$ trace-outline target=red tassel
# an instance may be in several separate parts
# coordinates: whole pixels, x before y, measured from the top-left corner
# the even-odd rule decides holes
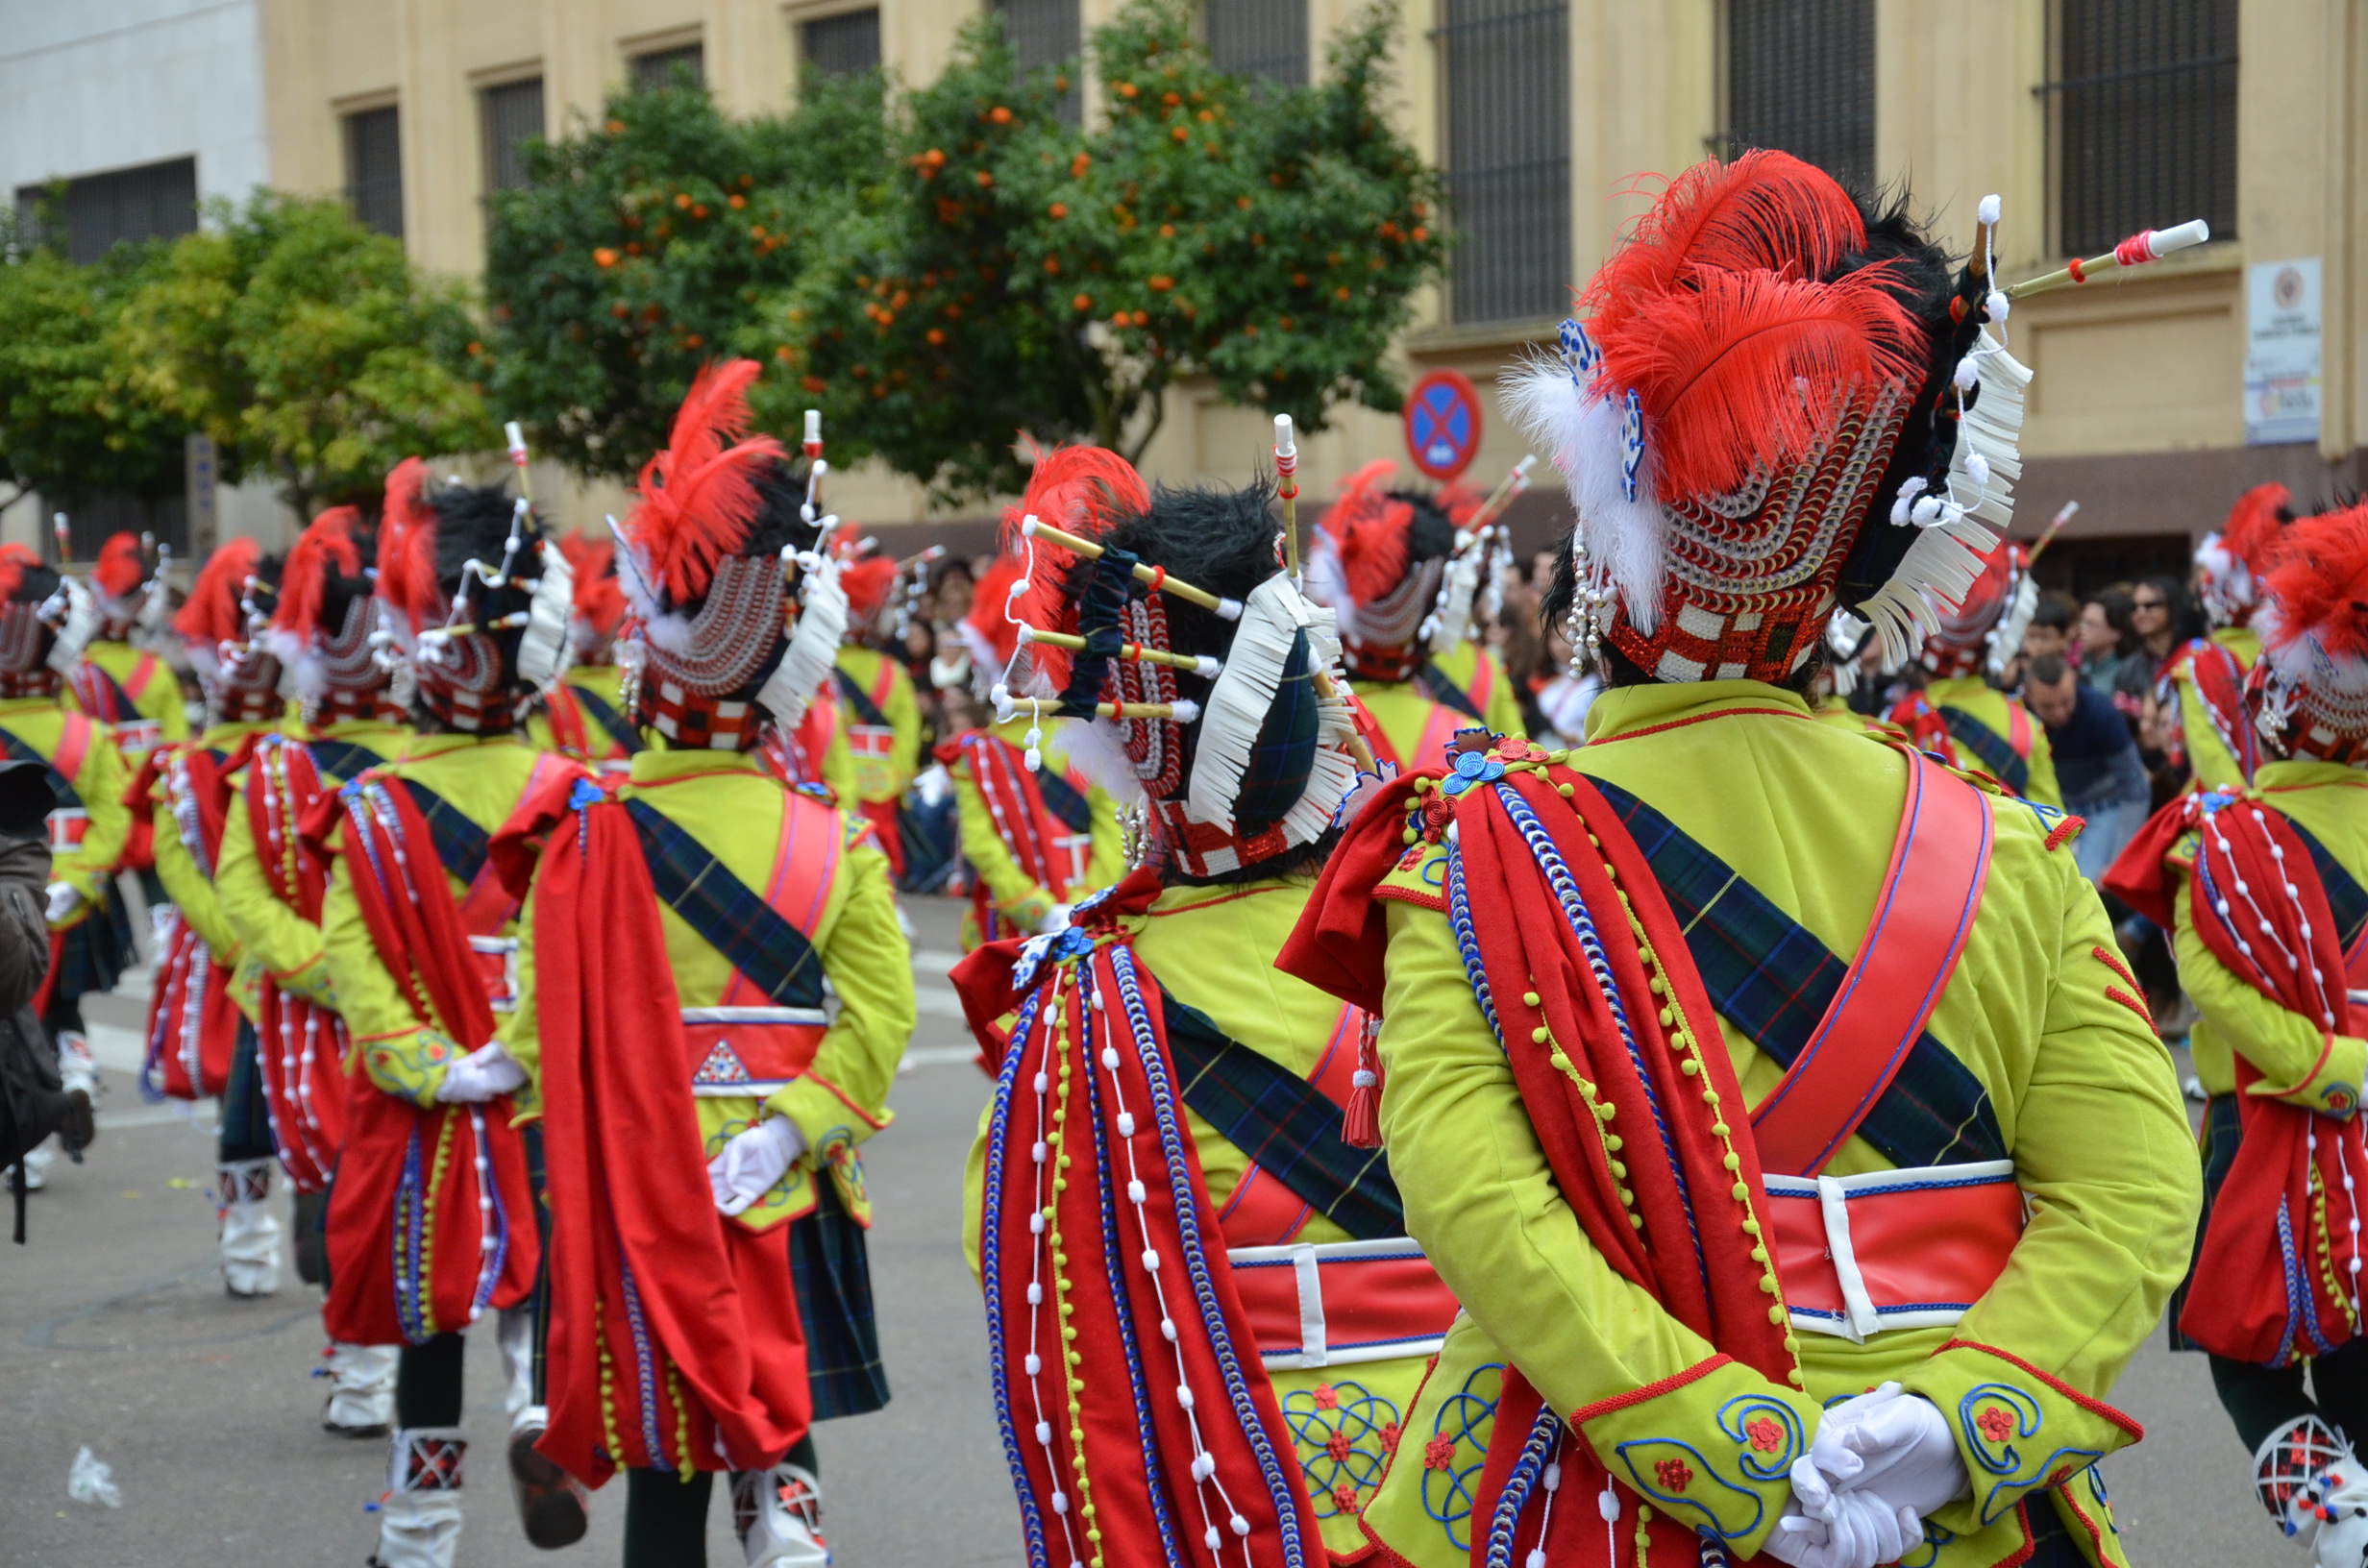
[[[1343,1139],[1350,1146],[1369,1149],[1381,1147],[1382,1139],[1378,1120],[1382,1067],[1377,1047],[1379,1017],[1368,1014],[1361,1033],[1357,1067],[1352,1078],[1352,1089],[1344,1115]]]

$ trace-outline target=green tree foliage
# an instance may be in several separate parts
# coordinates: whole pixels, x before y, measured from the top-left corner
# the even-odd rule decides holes
[[[219,449],[226,473],[267,478],[300,517],[332,502],[376,501],[387,470],[407,454],[483,451],[499,437],[478,388],[460,369],[475,330],[456,289],[426,281],[411,267],[399,242],[365,230],[340,203],[262,192],[241,209],[216,205],[200,231],[173,241],[127,299],[106,340],[124,382],[147,404],[206,432]]]
[[[809,81],[794,114],[729,119],[687,78],[671,87],[612,95],[601,122],[557,142],[529,144],[530,186],[494,195],[489,234],[483,379],[495,408],[527,424],[537,448],[581,473],[628,478],[662,445],[693,374],[754,316],[759,296],[792,282],[833,193],[876,178],[883,155],[883,82],[876,75]]]
[[[734,340],[744,352],[773,355],[789,371],[759,387],[759,407],[780,428],[801,403],[825,408],[835,454],[876,454],[948,500],[1014,489],[1022,480],[1015,432],[1047,442],[1084,438],[1137,456],[1160,427],[1170,391],[1185,378],[1207,377],[1227,403],[1288,413],[1311,431],[1342,402],[1393,411],[1403,399],[1391,347],[1443,261],[1439,182],[1381,111],[1396,7],[1375,3],[1333,42],[1322,82],[1298,89],[1226,74],[1210,63],[1185,0],[1134,0],[1092,39],[1101,109],[1072,129],[1056,113],[1074,67],[1022,71],[995,18],[972,23],[944,77],[896,105],[880,176],[839,196],[793,285],[765,295],[761,318]]]
[[[107,329],[156,268],[162,247],[118,246],[96,264],[77,265],[55,248],[17,234],[12,215],[0,215],[0,466],[12,493],[0,497],[0,506],[36,488],[62,504],[93,491],[121,491],[151,499],[179,492],[184,482],[183,442],[189,424],[158,411],[128,389],[108,349]]]

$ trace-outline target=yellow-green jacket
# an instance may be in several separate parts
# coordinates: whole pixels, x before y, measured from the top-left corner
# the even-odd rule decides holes
[[[899,800],[910,786],[918,769],[923,734],[922,717],[911,676],[901,663],[877,650],[853,644],[841,647],[835,660],[842,689],[850,682],[869,700],[876,700],[885,723],[885,734],[876,734],[844,689],[839,694],[843,733],[849,738],[857,798],[870,805]]]
[[[1986,1090],[2031,1214],[2002,1275],[1955,1325],[1881,1331],[1862,1342],[1823,1333],[1799,1335],[1800,1388],[1725,1361],[1593,1250],[1553,1179],[1505,1054],[1476,1004],[1448,918],[1436,905],[1445,850],[1418,848],[1383,885],[1433,902],[1389,901],[1382,1127],[1409,1227],[1465,1308],[1414,1408],[1367,1525],[1413,1568],[1463,1568],[1472,1536],[1468,1504],[1488,1439],[1500,1369],[1510,1359],[1558,1411],[1590,1411],[1577,1435],[1609,1463],[1625,1441],[1684,1443],[1702,1458],[1684,1473],[1685,1496],[1714,1520],[1737,1561],[1759,1552],[1780,1514],[1788,1484],[1744,1474],[1742,1439],[1720,1428],[1721,1409],[1746,1395],[1784,1402],[1812,1433],[1821,1406],[1895,1378],[1948,1418],[1980,1498],[1940,1508],[1927,1523],[1936,1548],[1918,1568],[1985,1568],[2012,1559],[2026,1538],[2016,1507],[2081,1457],[2121,1448],[2134,1430],[2101,1405],[2185,1268],[2199,1199],[2198,1166],[2172,1067],[2142,1012],[2107,994],[2120,984],[2108,917],[2056,831],[2058,815],[1993,797],[1994,848],[1980,912],[1928,1029]],[[1644,799],[1844,959],[1858,949],[1890,857],[1909,761],[1893,749],[1811,719],[1801,698],[1755,682],[1616,688],[1597,699],[1571,765]],[[2105,1562],[2123,1562],[2094,1473],[2082,1469],[2049,1497],[2077,1541],[2103,1534]],[[1744,1096],[1758,1105],[1783,1074],[1729,1019],[1721,1023]],[[1837,1178],[1892,1168],[1875,1147],[1853,1136],[1825,1168]],[[1980,1429],[2010,1404],[2027,1412],[2010,1447]]]
[[[2194,785],[2206,789],[2241,790],[2246,785],[2241,767],[2213,723],[2209,708],[2197,692],[2191,659],[2181,657],[2172,673],[2183,745]],[[2233,654],[2240,668],[2248,671],[2260,654],[2260,638],[2251,627],[2227,626],[2211,630],[2208,641]]]
[[[112,893],[113,869],[121,858],[132,820],[124,796],[131,783],[116,748],[108,742],[105,726],[64,707],[53,697],[0,698],[0,729],[55,767],[70,724],[88,725],[79,762],[69,771],[86,817],[78,829],[80,841],[64,846],[74,834],[52,816],[52,881],[70,884],[82,894],[82,902],[53,929],[66,929],[81,923]]]
[[[2018,792],[2026,798],[2060,808],[2062,799],[2045,727],[2025,710],[2018,721],[2016,700],[1978,676],[1952,676],[1933,679],[1921,694],[1934,708],[1959,708],[2003,741],[2009,739],[2018,726],[2026,726],[2030,737],[2027,785]],[[1959,762],[1968,768],[1991,772],[1989,764],[1961,744],[1958,747]]]
[[[1517,693],[1499,656],[1476,639],[1467,639],[1431,660],[1429,665],[1482,710],[1478,723],[1498,735],[1522,733],[1524,723]]]
[[[1021,863],[979,785],[969,752],[954,742],[940,747],[956,795],[960,850],[978,880],[972,912],[963,924],[962,941],[966,951],[996,935],[983,930],[985,911],[1023,934],[1032,934],[1058,904],[1118,882],[1125,873],[1123,839],[1114,802],[1098,786],[1088,785],[1085,795],[1092,810],[1083,882],[1057,892]],[[1066,720],[1048,723],[1041,747],[1046,768],[1058,772],[1070,767],[1060,740]],[[1024,747],[1029,721],[1019,719],[990,727],[990,734],[1015,747]]]
[[[138,745],[122,746],[128,761],[134,768],[156,744],[176,744],[188,739],[191,731],[181,683],[161,656],[124,641],[95,640],[85,647],[83,659],[118,685],[139,718],[130,723],[144,722],[156,726],[154,735]],[[84,701],[80,678],[66,682],[67,700],[84,711],[91,712],[91,705]],[[129,726],[120,721],[113,726],[119,730]]]

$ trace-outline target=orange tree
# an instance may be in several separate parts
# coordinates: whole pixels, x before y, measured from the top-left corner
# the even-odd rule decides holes
[[[1292,88],[1222,72],[1210,62],[1183,0],[1135,0],[1092,38],[1100,108],[1073,129],[1057,112],[1076,67],[1022,70],[993,17],[970,24],[945,75],[893,107],[880,174],[843,190],[810,233],[795,282],[760,294],[760,312],[734,343],[778,362],[757,403],[780,426],[801,404],[826,410],[834,456],[876,455],[946,501],[1014,489],[1022,480],[1014,435],[1048,442],[1085,438],[1136,457],[1160,427],[1171,392],[1187,378],[1205,378],[1225,402],[1290,414],[1313,431],[1344,401],[1392,411],[1403,397],[1390,347],[1443,261],[1438,180],[1380,110],[1396,7],[1376,3],[1333,41],[1321,82]]]
[[[685,76],[670,86],[610,96],[601,119],[555,142],[528,144],[529,185],[491,196],[483,333],[468,347],[472,372],[499,414],[524,422],[538,452],[585,474],[629,478],[661,445],[692,376],[753,318],[761,291],[787,286],[799,273],[816,218],[836,192],[874,177],[882,157],[882,83],[876,75],[809,80],[794,114],[729,119]]]

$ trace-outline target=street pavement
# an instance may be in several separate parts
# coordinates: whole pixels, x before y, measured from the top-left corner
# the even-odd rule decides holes
[[[292,1278],[271,1301],[227,1299],[211,1265],[211,1111],[142,1105],[125,1070],[109,1070],[102,1137],[84,1166],[56,1165],[51,1189],[31,1198],[29,1246],[0,1250],[0,1568],[323,1568],[362,1563],[376,1536],[368,1506],[384,1487],[385,1445],[330,1437],[316,1424],[325,1388],[308,1375],[322,1346],[315,1296]],[[978,1306],[958,1245],[961,1168],[987,1090],[945,975],[956,944],[952,903],[915,904],[921,1025],[891,1101],[898,1119],[864,1151],[877,1213],[870,1249],[893,1402],[881,1413],[819,1427],[827,1531],[840,1568],[1004,1568],[1022,1561],[1007,1481],[988,1403]],[[2279,1538],[2251,1494],[2247,1461],[2213,1399],[2201,1357],[2169,1355],[2157,1335],[2127,1374],[2115,1399],[2148,1428],[2144,1444],[2107,1464],[2108,1484],[2137,1568],[2213,1568],[2303,1560]],[[472,1335],[467,1427],[481,1446],[473,1456],[461,1568],[614,1563],[620,1551],[622,1487],[595,1495],[591,1535],[565,1553],[536,1553],[518,1531],[499,1454],[505,1425],[491,1335]],[[136,986],[89,1009],[97,1046],[111,1069],[136,1063],[141,1007]],[[81,1445],[112,1467],[121,1508],[69,1501],[67,1472]],[[710,1560],[721,1568],[739,1561],[720,1495],[710,1517]]]

